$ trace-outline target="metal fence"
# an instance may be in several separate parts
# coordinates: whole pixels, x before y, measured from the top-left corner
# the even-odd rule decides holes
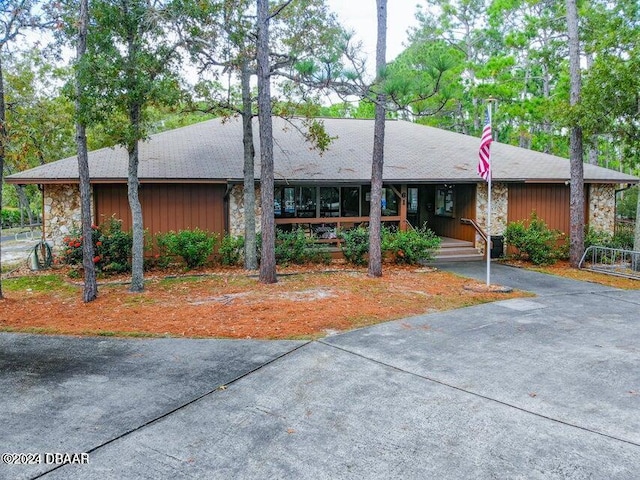
[[[640,280],[640,252],[636,251],[598,246],[590,246],[586,250],[579,264],[579,268],[628,278],[632,278]]]

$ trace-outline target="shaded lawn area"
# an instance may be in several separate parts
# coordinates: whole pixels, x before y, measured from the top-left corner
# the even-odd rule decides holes
[[[292,272],[279,276],[279,283],[265,286],[242,270],[202,271],[199,276],[154,277],[148,280],[143,294],[130,294],[126,283],[101,285],[98,300],[85,305],[81,300],[81,287],[68,282],[62,273],[43,273],[2,281],[6,299],[0,301],[0,330],[65,334],[95,335],[166,336],[283,339],[321,337],[334,331],[342,331],[400,318],[529,295],[523,292],[504,293],[473,291],[478,282],[448,273],[426,268],[386,266],[382,278],[369,278],[364,270],[322,270]]]

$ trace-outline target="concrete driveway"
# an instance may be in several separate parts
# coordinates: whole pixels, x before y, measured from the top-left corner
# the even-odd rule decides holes
[[[0,465],[0,478],[95,479],[191,478],[250,479],[298,478],[321,479],[426,479],[507,478],[530,479],[632,479],[640,476],[640,291],[627,292],[497,265],[493,267],[493,282],[535,291],[536,298],[516,299],[392,322],[307,343],[174,339],[134,340],[0,334],[0,452],[41,454],[39,465]],[[483,278],[483,263],[441,265],[460,274]],[[89,455],[66,458],[86,464],[57,466],[55,453]]]

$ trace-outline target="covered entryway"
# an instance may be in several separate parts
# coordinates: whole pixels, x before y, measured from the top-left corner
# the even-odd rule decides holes
[[[475,231],[472,226],[461,223],[461,219],[466,218],[475,219],[476,213],[476,184],[429,184],[428,185],[408,186],[407,191],[407,220],[413,227],[419,227],[425,224],[439,236],[474,243],[475,239]]]

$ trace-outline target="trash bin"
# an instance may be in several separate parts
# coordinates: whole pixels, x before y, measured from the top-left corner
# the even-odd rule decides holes
[[[504,237],[501,235],[493,236],[492,234],[491,239],[492,244],[491,251],[491,258],[502,258],[504,255]]]

